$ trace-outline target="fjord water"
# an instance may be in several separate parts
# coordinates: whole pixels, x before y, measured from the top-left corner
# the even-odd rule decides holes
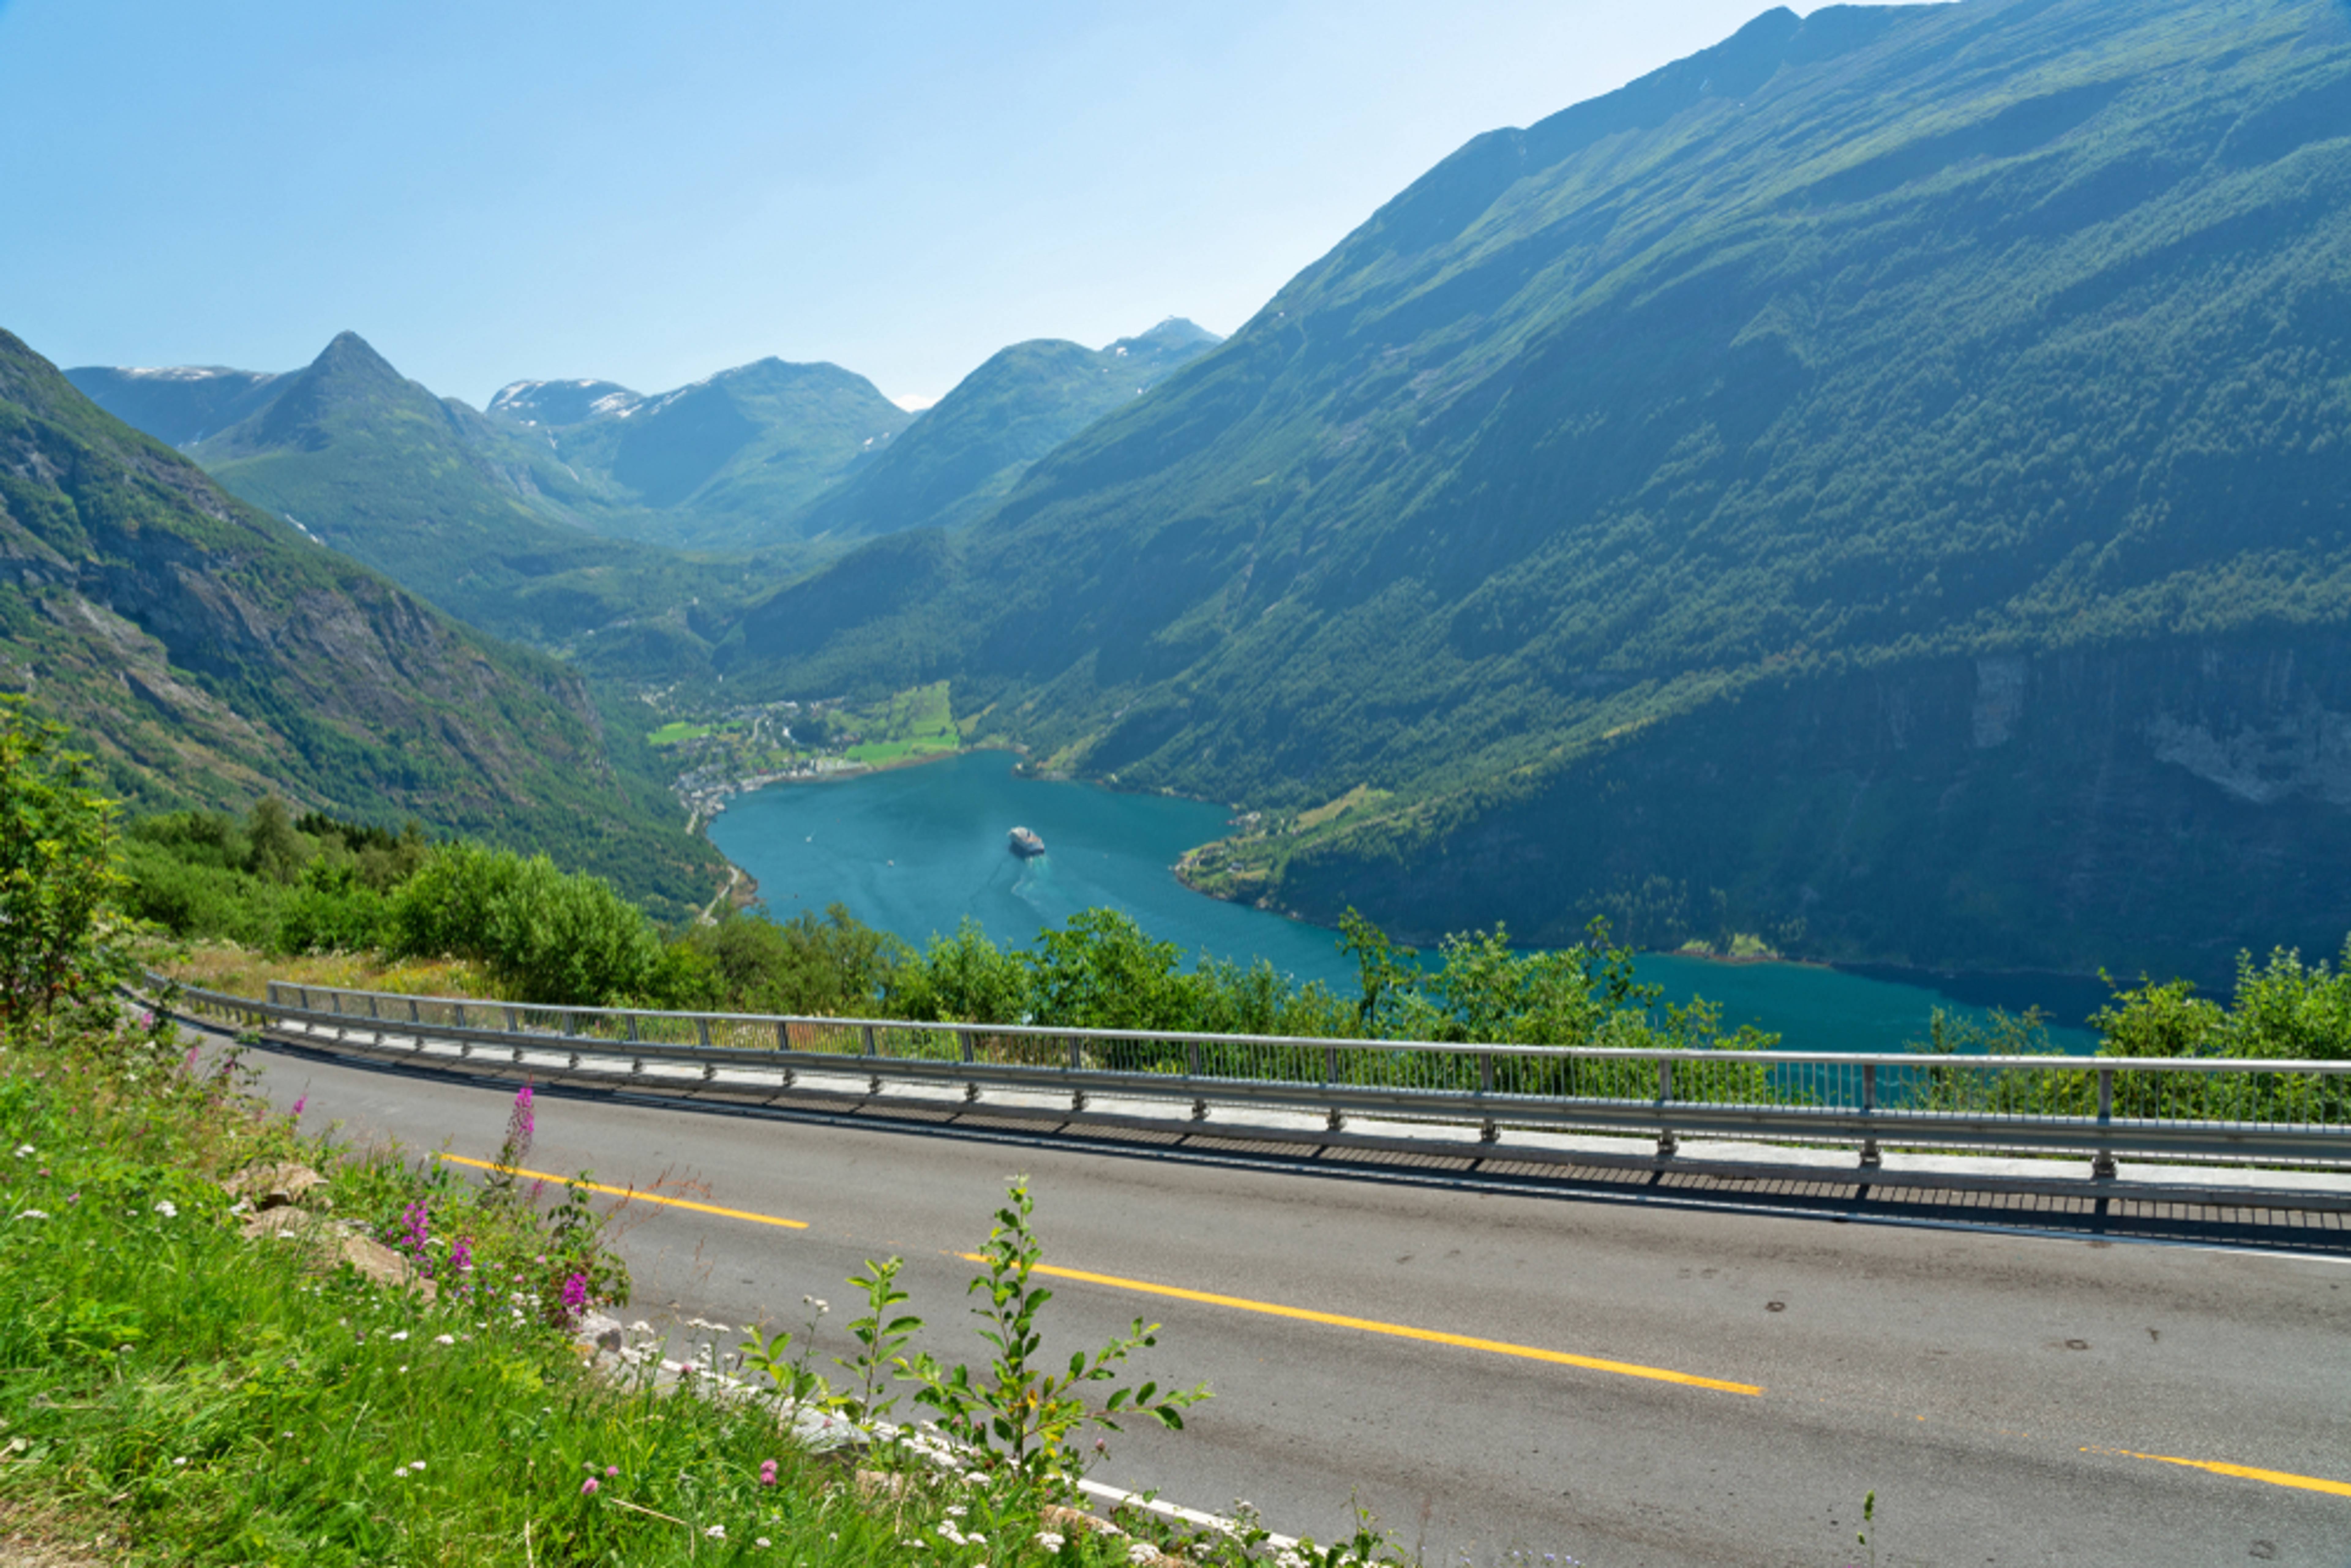
[[[1114,906],[1188,955],[1203,952],[1246,963],[1263,956],[1280,969],[1352,993],[1354,974],[1331,931],[1187,891],[1170,870],[1183,852],[1223,833],[1228,813],[1213,804],[1016,777],[1010,753],[987,751],[839,780],[777,785],[739,799],[709,829],[716,845],[753,877],[778,919],[841,903],[861,919],[917,944],[974,917],[1000,946],[1027,946],[1040,930],[1090,906]],[[1732,965],[1652,954],[1639,959],[1641,977],[1662,985],[1669,1001],[1700,996],[1722,1005],[1726,1025],[1751,1022],[1782,1034],[1788,1049],[1893,1051],[1924,1037],[1935,1006],[1969,1013],[1972,1003],[2047,1007],[2056,1022],[2077,1023],[2086,1009],[2077,993],[1977,983],[1959,993],[1813,967],[1782,964]],[[1037,831],[1048,851],[1026,862],[1008,852],[1007,833],[1016,824]],[[2068,1048],[2087,1049],[2088,1036],[2067,1029],[2052,1036]]]

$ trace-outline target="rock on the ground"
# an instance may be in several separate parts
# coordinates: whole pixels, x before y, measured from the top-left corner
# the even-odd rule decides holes
[[[299,1203],[311,1189],[326,1185],[326,1178],[306,1166],[288,1161],[247,1166],[220,1184],[230,1197],[248,1199],[256,1211],[266,1211]]]
[[[572,1335],[580,1343],[595,1345],[598,1349],[616,1353],[622,1349],[625,1342],[625,1330],[618,1320],[602,1313],[590,1312],[581,1317]]]

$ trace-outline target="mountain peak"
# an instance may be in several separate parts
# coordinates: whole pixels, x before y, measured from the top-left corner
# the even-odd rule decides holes
[[[310,370],[340,375],[361,374],[380,378],[402,380],[396,369],[355,331],[346,330],[336,335],[312,363]]]
[[[638,393],[615,382],[596,379],[515,382],[502,388],[491,398],[486,413],[527,424],[571,426],[600,418],[625,416],[645,400]]]

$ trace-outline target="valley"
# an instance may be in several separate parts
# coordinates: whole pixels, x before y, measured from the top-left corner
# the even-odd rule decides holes
[[[511,382],[480,411],[423,388],[348,332],[299,371],[75,370],[81,389],[199,461],[229,490],[471,624],[562,659],[589,686],[618,744],[700,824],[758,783],[1008,745],[1048,772],[1224,804],[1233,824],[1181,854],[1192,888],[1327,925],[1352,906],[1414,942],[1500,922],[1531,944],[1567,942],[1596,915],[1638,946],[1947,971],[2089,973],[2111,964],[2224,983],[2241,950],[2332,951],[2350,920],[2330,871],[2351,849],[2337,737],[2351,712],[2351,529],[2332,455],[2351,432],[2340,238],[2351,152],[2320,112],[2351,78],[2351,42],[2316,0],[2269,0],[2225,21],[2188,0],[2023,6],[1969,4],[1768,12],[1720,44],[1525,128],[1492,131],[1431,169],[1298,275],[1228,340],[1176,319],[1098,349],[1042,339],[1004,348],[918,415],[842,366],[764,358],[651,395],[600,377]],[[890,702],[935,691],[937,713],[890,716]]]
[[[0,5],[0,161],[27,221],[0,260],[0,1565],[790,1563],[796,1568],[1564,1568],[1600,1563],[2341,1562],[2351,1533],[2339,1364],[2351,1153],[2351,0],[1940,0],[1138,7],[154,7]]]

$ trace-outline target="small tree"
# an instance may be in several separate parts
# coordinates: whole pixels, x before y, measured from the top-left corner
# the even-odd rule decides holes
[[[1092,1354],[1075,1352],[1062,1371],[1046,1361],[1037,1318],[1053,1292],[1033,1283],[1042,1249],[1029,1224],[1034,1204],[1026,1177],[1015,1177],[979,1258],[987,1271],[972,1280],[968,1291],[986,1299],[973,1312],[982,1322],[977,1333],[996,1352],[985,1372],[976,1375],[967,1364],[948,1368],[926,1352],[897,1359],[898,1370],[919,1384],[914,1398],[936,1412],[938,1427],[989,1467],[1050,1489],[1068,1490],[1082,1474],[1086,1458],[1075,1439],[1089,1427],[1119,1430],[1122,1418],[1139,1417],[1181,1430],[1182,1410],[1210,1396],[1205,1383],[1192,1389],[1163,1389],[1155,1382],[1113,1387],[1098,1405],[1087,1397],[1092,1385],[1113,1381],[1133,1354],[1155,1346],[1158,1326],[1136,1318],[1131,1329]],[[877,1319],[894,1304],[885,1294],[875,1302]]]
[[[47,1019],[61,1001],[96,993],[114,977],[122,956],[105,940],[121,879],[116,857],[116,803],[94,790],[87,757],[63,749],[64,727],[30,717],[23,696],[0,696],[0,1024],[13,1030],[36,1017]]]

